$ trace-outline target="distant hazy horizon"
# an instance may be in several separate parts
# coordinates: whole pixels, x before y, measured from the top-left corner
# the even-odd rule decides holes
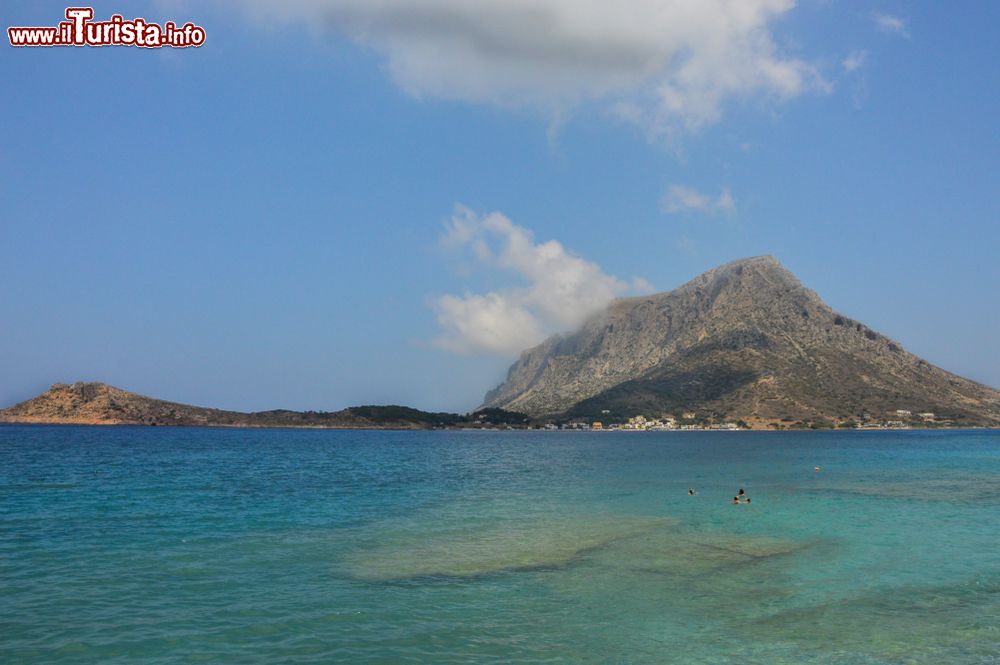
[[[517,3],[486,1],[473,16],[456,0],[416,7],[323,0],[283,3],[256,0],[246,3],[97,3],[96,20],[120,14],[203,26],[208,37],[201,48],[2,48],[0,67],[10,95],[0,114],[0,407],[34,396],[55,382],[100,381],[156,398],[241,411],[275,408],[333,410],[356,404],[397,403],[429,410],[468,411],[501,380],[519,350],[554,332],[568,330],[612,298],[673,289],[705,270],[738,258],[771,253],[835,309],[870,326],[946,370],[1000,389],[999,171],[1000,48],[988,30],[1000,21],[997,3],[859,6],[825,3],[701,3],[680,14],[658,11],[659,3],[543,2],[526,15]],[[66,4],[16,1],[5,4],[5,27],[57,25]]]

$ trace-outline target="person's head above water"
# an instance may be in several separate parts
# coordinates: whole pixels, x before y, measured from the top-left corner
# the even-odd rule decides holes
[[[733,499],[733,504],[739,504],[739,498],[738,496],[734,496]]]
[[[690,495],[694,495],[695,493],[696,492],[692,489],[694,488],[689,488],[688,493]]]
[[[741,496],[745,494],[745,493],[743,488],[740,488],[738,492],[738,496]]]
[[[747,504],[751,503],[751,501],[749,497],[746,498],[746,502]]]

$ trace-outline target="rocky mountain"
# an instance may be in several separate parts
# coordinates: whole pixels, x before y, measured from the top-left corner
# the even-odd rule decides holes
[[[0,410],[0,422],[15,423],[80,424],[114,425],[121,424],[191,426],[348,428],[395,428],[412,429],[458,424],[464,421],[464,416],[446,413],[430,413],[399,406],[360,406],[333,412],[302,412],[281,410],[247,413],[214,409],[169,402],[140,395],[101,383],[55,384],[43,394],[4,410]]]
[[[943,370],[904,350],[899,343],[831,309],[773,257],[746,258],[713,269],[671,292],[614,301],[601,315],[591,318],[575,333],[555,336],[522,354],[509,370],[506,381],[485,395],[484,406],[518,410],[534,416],[616,418],[696,412],[713,418],[742,419],[757,427],[785,423],[835,423],[861,418],[886,419],[897,410],[934,413],[935,421],[961,425],[1000,425],[1000,392]]]

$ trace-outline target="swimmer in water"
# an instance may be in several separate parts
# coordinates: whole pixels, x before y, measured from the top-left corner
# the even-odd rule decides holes
[[[688,492],[689,496],[691,496],[695,495],[695,490],[694,492],[693,488],[689,488]]]
[[[732,503],[734,505],[739,505],[740,501],[738,496],[734,496]]]
[[[752,503],[751,502],[750,498],[747,495],[745,503],[748,504]]]
[[[740,488],[738,491],[738,497],[743,497],[745,494],[745,492],[743,488]]]

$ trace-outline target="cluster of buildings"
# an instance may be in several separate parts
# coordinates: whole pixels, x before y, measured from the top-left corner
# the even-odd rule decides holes
[[[658,418],[649,418],[639,415],[631,418],[625,423],[605,424],[601,421],[574,420],[560,425],[550,423],[536,427],[529,426],[528,429],[540,429],[549,431],[568,430],[603,431],[685,431],[696,430],[733,431],[741,429],[737,423],[728,422],[715,424],[698,424],[680,423],[674,416],[665,416]],[[694,414],[685,414],[684,420],[694,419]]]
[[[922,412],[914,415],[911,410],[903,409],[898,409],[889,413],[890,418],[882,421],[876,421],[871,415],[866,413],[862,415],[862,419],[856,426],[857,429],[908,429],[917,421],[922,425],[926,425],[937,423],[936,417],[933,412]]]
[[[582,421],[574,421],[558,425],[550,423],[539,427],[536,429],[541,429],[553,431],[558,430],[591,430],[592,428],[589,423]]]
[[[606,427],[600,422],[596,421],[590,426],[592,430],[624,431],[660,431],[683,430],[738,430],[739,426],[735,423],[728,422],[726,423],[702,425],[689,423],[679,424],[676,418],[669,416],[648,419],[642,415],[631,417],[625,424],[613,424]],[[690,414],[690,418],[694,419],[694,414]]]

